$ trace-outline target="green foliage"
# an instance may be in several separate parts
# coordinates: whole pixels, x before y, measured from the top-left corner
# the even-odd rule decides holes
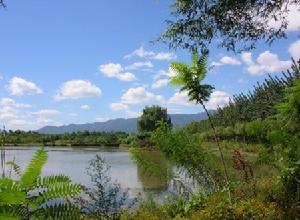
[[[91,132],[87,131],[81,132],[76,132],[60,134],[41,134],[36,132],[30,131],[26,132],[17,130],[15,131],[11,131],[5,132],[6,136],[6,145],[12,145],[16,146],[21,145],[29,145],[52,146],[119,146],[122,142],[122,140],[126,139],[129,135],[123,132]]]
[[[168,116],[167,111],[167,109],[162,108],[159,106],[154,106],[156,105],[149,107],[146,106],[143,110],[143,112],[137,123],[138,131],[141,134],[154,131],[157,127],[157,123],[160,121],[162,121],[168,124],[169,127],[171,127],[171,120]]]
[[[218,47],[222,47],[228,50],[237,51],[247,50],[255,48],[257,41],[263,40],[270,45],[275,40],[286,36],[285,33],[287,26],[288,4],[294,4],[299,5],[299,0],[266,1],[252,0],[253,1],[242,0],[238,1],[218,0],[213,1],[205,0],[175,0],[173,4],[171,14],[174,20],[167,20],[168,27],[166,31],[160,36],[159,40],[168,43],[171,48],[182,48],[192,50],[198,49],[202,51],[207,50],[212,42],[217,43]],[[280,25],[276,27],[271,26],[269,21],[277,21]]]
[[[162,152],[172,161],[178,166],[184,168],[189,174],[192,177],[199,182],[210,185],[211,188],[214,184],[212,184],[213,180],[210,173],[208,171],[209,162],[211,161],[212,155],[205,151],[201,146],[201,141],[198,136],[190,136],[186,131],[182,129],[171,131],[166,124],[160,122],[160,126],[151,134],[151,139],[157,148]]]
[[[46,162],[48,156],[46,150],[41,149],[36,151],[32,159],[23,173],[21,173],[19,169],[15,169],[19,172],[16,174],[21,174],[19,180],[15,180],[8,178],[4,178],[0,179],[0,215],[5,219],[29,219],[33,218],[44,219],[75,219],[79,217],[79,208],[66,201],[73,196],[78,195],[82,190],[82,186],[77,184],[72,183],[68,177],[61,175],[56,176],[40,177],[41,170]]]
[[[120,184],[113,182],[109,174],[110,167],[104,159],[98,155],[93,159],[89,162],[89,166],[87,168],[87,174],[90,176],[93,187],[86,190],[85,191],[82,197],[78,198],[76,201],[80,206],[85,215],[89,219],[118,219],[122,211],[127,208],[128,210],[135,203],[135,199],[131,199],[129,198],[127,190],[123,190]]]
[[[205,77],[207,73],[207,53],[199,57],[198,53],[194,52],[192,55],[192,62],[191,66],[185,65],[187,64],[175,62],[171,63],[170,68],[177,74],[171,78],[171,84],[181,86],[180,91],[188,91],[189,101],[195,101],[199,104],[203,104],[206,100],[207,101],[214,87],[210,85],[201,83]]]

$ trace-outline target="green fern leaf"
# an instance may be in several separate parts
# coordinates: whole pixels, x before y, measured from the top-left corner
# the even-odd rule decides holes
[[[40,149],[36,151],[35,154],[28,165],[20,179],[20,185],[24,188],[29,188],[33,186],[38,178],[44,165],[46,162],[48,157],[47,153],[44,149]]]

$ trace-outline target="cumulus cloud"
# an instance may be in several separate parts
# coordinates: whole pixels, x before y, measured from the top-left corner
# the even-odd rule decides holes
[[[125,67],[126,70],[133,70],[143,68],[152,68],[153,66],[152,62],[150,61],[146,61],[144,62],[136,62],[130,65]]]
[[[20,103],[14,102],[16,101],[10,98],[5,97],[6,98],[2,98],[0,101],[0,105],[5,106],[13,106],[17,108],[29,108],[32,106],[29,104]]]
[[[90,110],[90,106],[88,105],[81,105],[81,107],[80,108],[84,110]]]
[[[61,125],[61,123],[52,119],[48,118],[46,118],[40,117],[42,118],[38,118],[35,122],[35,126],[39,127],[46,126],[57,126]]]
[[[288,50],[292,57],[296,60],[300,59],[300,40],[296,40],[298,41],[293,42],[290,46]]]
[[[128,110],[128,106],[122,103],[116,102],[118,103],[111,103],[110,105],[110,109],[114,111],[119,111]]]
[[[175,54],[168,52],[160,52],[156,53],[152,51],[148,51],[146,50],[142,47],[139,48],[135,50],[131,53],[124,56],[124,58],[130,58],[136,56],[142,58],[149,58],[155,60],[170,60],[175,59],[177,58]]]
[[[155,55],[150,57],[151,59],[158,60],[172,60],[177,58],[177,56],[175,54],[167,52],[160,52],[156,54]]]
[[[168,85],[169,81],[169,79],[159,79],[153,83],[151,87],[153,88],[151,89],[156,89],[164,87]]]
[[[300,18],[299,20],[300,14],[300,9],[299,5],[291,4],[290,3],[287,7],[288,11],[287,17],[286,18],[288,23],[287,30],[288,32],[292,32],[299,31],[300,29]],[[279,28],[281,25],[281,24],[280,20],[276,21],[275,20],[271,20],[269,23],[270,26],[275,28]]]
[[[19,77],[13,77],[9,82],[8,86],[7,86],[11,94],[14,95],[18,96],[25,95],[41,94],[42,93],[42,89],[38,87],[35,83],[31,82]]]
[[[42,109],[36,112],[32,112],[31,114],[36,115],[40,117],[44,117],[53,116],[61,114],[61,112],[55,109]]]
[[[211,95],[209,101],[205,103],[208,110],[209,109],[217,109],[219,105],[219,107],[223,107],[227,105],[230,99],[230,95],[227,93],[223,91],[214,91]]]
[[[154,93],[149,92],[143,87],[138,87],[134,88],[130,88],[122,95],[121,99],[122,103],[129,104],[139,104],[153,102],[163,102],[164,100],[164,98],[162,96],[153,94]]]
[[[175,92],[173,96],[168,100],[168,104],[174,105],[189,106],[190,106],[196,103],[194,103],[190,101],[189,100],[188,93],[187,91],[184,91],[180,92]]]
[[[126,114],[129,118],[140,117],[141,113],[142,112],[137,112],[129,110],[128,111],[127,109]]]
[[[233,57],[227,56],[223,56],[219,61],[215,62],[216,61],[212,62],[212,66],[216,66],[231,65],[241,65],[241,62],[237,59]]]
[[[95,85],[88,81],[84,80],[72,80],[66,82],[62,84],[60,88],[54,96],[54,98],[56,101],[68,99],[78,99],[82,98],[100,96],[101,94],[101,89]]]
[[[288,61],[283,61],[279,59],[277,54],[271,53],[270,51],[266,51],[262,53],[261,53],[256,60],[257,61],[253,61],[251,52],[244,52],[241,57],[243,61],[247,66],[246,68],[247,72],[253,75],[261,75],[267,73],[275,73],[283,71],[290,68],[291,62],[292,61],[286,60]]]
[[[139,48],[135,50],[131,53],[124,56],[124,58],[130,58],[136,56],[143,58],[145,57],[154,56],[155,54],[155,53],[151,51],[147,51],[142,47]]]
[[[98,70],[104,75],[107,77],[114,78],[116,78],[122,81],[134,81],[137,79],[134,74],[133,74],[130,72],[125,72],[123,67],[118,63],[106,63],[108,64],[103,64],[99,66]]]
[[[205,103],[207,109],[217,109],[218,106],[223,107],[229,102],[230,96],[228,93],[221,91],[214,91],[211,95],[209,101]],[[167,101],[168,106],[175,106],[173,105],[182,106],[196,106],[196,104],[195,102],[189,101],[188,93],[187,91],[183,91],[181,92],[177,92]]]

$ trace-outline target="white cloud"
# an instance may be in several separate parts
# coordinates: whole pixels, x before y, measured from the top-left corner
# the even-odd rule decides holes
[[[129,110],[127,110],[126,113],[126,115],[130,118],[140,117],[141,113],[142,112],[137,112]]]
[[[99,66],[98,70],[102,73],[107,77],[114,78],[116,78],[122,81],[133,81],[137,79],[134,74],[133,74],[129,72],[125,72],[123,67],[118,63],[106,63],[108,64],[103,64]]]
[[[90,110],[90,106],[88,105],[82,105],[80,108],[84,110]]]
[[[16,103],[15,100],[14,100],[10,98],[2,98],[0,101],[0,105],[5,106],[13,106],[17,108],[28,108],[32,106],[29,104],[20,103]]]
[[[177,73],[172,69],[170,67],[168,71],[163,70],[159,70],[154,76],[153,79],[156,80],[161,78],[165,76],[170,77],[176,76]]]
[[[292,62],[288,60],[286,61],[282,61],[279,59],[277,54],[272,53],[269,51],[265,51],[259,55],[256,61],[256,62],[252,60],[252,55],[250,52],[246,52],[242,53],[242,59],[247,66],[246,70],[251,74],[254,75],[261,75],[267,73],[275,73],[279,72],[284,71],[290,68],[291,63]]]
[[[58,101],[60,100],[69,99],[76,99],[89,97],[100,96],[101,94],[101,89],[95,85],[88,81],[84,80],[72,80],[66,82],[62,84],[60,88],[54,96],[54,99]]]
[[[229,65],[241,65],[241,62],[237,59],[233,57],[228,56],[224,56],[217,62],[212,62],[212,66],[216,66]]]
[[[135,50],[131,53],[124,56],[124,58],[130,58],[134,56],[137,56],[143,58],[143,57],[147,57],[155,55],[155,53],[151,51],[147,51],[142,47],[139,48]]]
[[[156,53],[152,51],[147,51],[142,47],[139,48],[135,50],[131,53],[124,56],[124,58],[130,58],[136,56],[137,56],[141,58],[149,58],[155,60],[170,60],[175,59],[177,58],[175,54],[168,52],[160,52]]]
[[[150,57],[151,59],[158,60],[172,60],[177,58],[177,56],[175,54],[166,52],[160,52],[156,54],[155,55]]]
[[[128,108],[128,106],[122,103],[111,103],[110,105],[110,109],[114,111],[118,111],[127,110]]]
[[[38,87],[35,83],[31,82],[19,77],[14,77],[9,81],[8,88],[13,96],[14,95],[19,96],[24,95],[41,94],[42,92],[41,88]]]
[[[148,61],[144,61],[146,62],[136,62],[124,68],[127,70],[133,70],[143,68],[152,68],[153,66],[152,62]]]
[[[230,97],[231,96],[227,93],[223,91],[214,91],[211,95],[209,101],[205,103],[207,109],[217,109],[219,105],[219,107],[223,107],[228,104]]]
[[[153,102],[164,102],[164,98],[162,96],[153,94],[153,93],[146,91],[147,90],[143,87],[137,87],[135,88],[131,88],[126,91],[122,96],[121,99],[122,103],[129,104],[139,104]]]
[[[300,14],[300,9],[299,5],[291,4],[290,3],[287,7],[288,11],[287,17],[286,18],[288,23],[287,30],[288,32],[292,32],[299,31],[300,29],[300,18],[299,20]],[[281,25],[281,24],[280,20],[276,21],[275,20],[271,20],[269,23],[270,26],[275,28],[279,28]]]
[[[290,46],[288,50],[292,57],[296,60],[300,59],[300,40],[296,40],[298,41],[293,42]]]
[[[61,123],[49,118],[45,118],[41,117],[42,118],[37,118],[37,120],[33,123],[36,125],[33,125],[39,127],[46,126],[57,126],[61,125]]]
[[[207,109],[215,109],[219,106],[222,107],[226,105],[229,102],[230,96],[228,93],[221,91],[214,91],[211,95],[209,101],[205,103]],[[184,91],[180,92],[176,92],[168,101],[168,106],[184,106],[195,107],[196,105],[196,103],[191,101],[189,101],[188,93],[187,91]]]
[[[36,112],[32,112],[31,114],[36,115],[40,117],[44,117],[53,116],[61,114],[61,112],[55,109],[42,109]]]
[[[0,107],[0,119],[3,120],[4,123],[6,120],[10,120],[18,118],[17,117],[17,111],[13,108],[10,106],[2,106],[4,107]]]
[[[187,91],[183,91],[181,92],[177,92],[168,100],[168,104],[175,105],[187,106],[191,106],[192,105],[196,103],[194,103],[189,101],[188,93]]]
[[[153,88],[151,89],[156,89],[164,87],[168,85],[169,81],[169,79],[159,79],[153,83],[151,87]]]

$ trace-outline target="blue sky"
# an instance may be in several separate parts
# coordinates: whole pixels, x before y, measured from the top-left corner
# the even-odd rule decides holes
[[[158,104],[168,108],[169,113],[194,113],[202,111],[200,107],[188,102],[185,93],[178,93],[178,88],[168,85],[168,77],[173,74],[168,68],[171,61],[180,61],[189,62],[191,56],[185,51],[172,51],[165,45],[148,43],[159,35],[166,27],[164,20],[169,19],[169,6],[172,1],[142,0],[91,0],[77,5],[72,1],[25,1],[9,0],[5,10],[0,10],[1,43],[0,52],[0,123],[6,125],[8,129],[35,129],[47,125],[57,125],[101,121],[121,117],[125,118],[138,116],[145,105]],[[270,47],[262,43],[250,53],[234,54],[212,46],[209,63],[215,66],[206,78],[206,82],[213,84],[216,89],[207,105],[211,109],[224,105],[233,94],[248,91],[258,81],[262,81],[267,73],[278,74],[289,67],[291,55],[300,59],[300,42],[298,37],[300,24],[298,11],[292,8],[289,18],[288,38],[277,41]]]

